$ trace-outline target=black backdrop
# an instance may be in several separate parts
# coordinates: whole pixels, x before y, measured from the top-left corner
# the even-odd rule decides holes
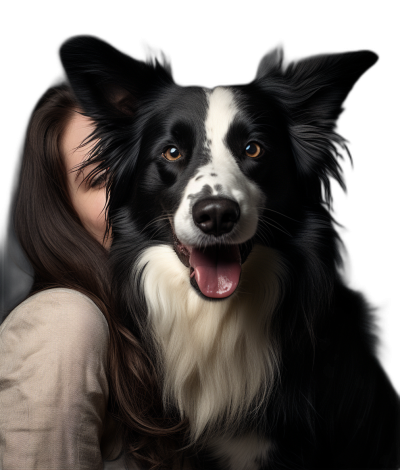
[[[396,383],[400,386],[397,363],[400,351],[397,341],[399,322],[397,294],[399,280],[396,219],[398,214],[396,133],[399,126],[396,112],[398,80],[395,75],[397,50],[391,19],[395,14],[382,8],[358,11],[343,9],[338,5],[307,10],[302,7],[271,8],[267,2],[239,4],[232,12],[232,3],[216,14],[216,3],[213,7],[187,2],[184,9],[170,11],[170,3],[162,9],[155,4],[133,4],[131,8],[108,2],[105,10],[82,11],[82,6],[56,3],[51,8],[16,11],[3,19],[12,26],[2,48],[3,80],[2,110],[4,117],[1,157],[2,178],[1,283],[0,319],[23,298],[29,286],[29,279],[15,267],[9,255],[10,246],[18,258],[11,231],[7,237],[10,195],[20,148],[29,115],[43,89],[62,78],[56,50],[64,39],[77,34],[93,34],[138,57],[143,57],[142,43],[162,48],[172,61],[177,83],[210,86],[246,81],[252,79],[261,56],[278,44],[283,45],[290,59],[314,54],[359,49],[372,49],[380,55],[380,62],[362,78],[347,101],[346,110],[340,121],[340,130],[349,141],[355,164],[354,169],[348,176],[349,196],[337,198],[338,219],[348,228],[345,237],[353,261],[355,281],[382,310],[388,366]]]

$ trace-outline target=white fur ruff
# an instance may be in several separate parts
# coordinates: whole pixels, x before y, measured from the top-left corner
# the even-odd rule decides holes
[[[164,373],[164,399],[167,406],[171,402],[177,406],[182,414],[189,417],[192,441],[206,440],[215,435],[231,435],[237,431],[242,419],[251,416],[260,404],[267,400],[278,370],[279,352],[271,334],[271,319],[280,295],[280,279],[284,271],[278,254],[270,248],[255,246],[243,266],[240,285],[233,296],[222,301],[211,301],[201,298],[190,284],[189,269],[184,266],[170,246],[163,245],[146,249],[133,270],[134,279],[143,269],[142,284],[149,312],[149,324],[160,350]]]

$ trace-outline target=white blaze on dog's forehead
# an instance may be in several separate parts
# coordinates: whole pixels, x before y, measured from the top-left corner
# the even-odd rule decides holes
[[[220,161],[225,153],[224,151],[226,147],[224,141],[230,126],[238,111],[234,100],[234,96],[232,92],[226,88],[218,87],[211,92],[209,96],[209,105],[208,112],[205,124],[207,143],[211,151],[212,163],[216,165],[223,162]]]
[[[205,124],[206,134],[206,143],[210,156],[210,160],[208,164],[202,168],[203,172],[206,176],[205,181],[213,187],[215,193],[220,192],[225,196],[238,202],[242,213],[242,204],[252,203],[259,195],[259,191],[255,184],[245,176],[227,144],[227,135],[232,123],[239,112],[239,110],[236,104],[233,92],[226,88],[219,87],[213,90],[209,97],[209,108]]]

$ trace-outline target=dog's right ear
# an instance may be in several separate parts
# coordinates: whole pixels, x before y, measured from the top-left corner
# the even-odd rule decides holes
[[[94,119],[109,113],[123,115],[133,115],[141,98],[148,96],[152,89],[163,83],[173,83],[169,66],[164,66],[156,61],[152,64],[147,63],[136,60],[122,53],[107,43],[97,38],[89,36],[78,36],[65,41],[60,50],[60,57],[71,86],[80,104],[85,112]]]

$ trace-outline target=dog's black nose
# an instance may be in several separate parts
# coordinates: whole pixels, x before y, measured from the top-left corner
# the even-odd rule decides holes
[[[199,200],[195,203],[192,210],[193,218],[194,222],[204,233],[219,236],[230,232],[239,219],[240,213],[239,205],[234,201],[230,199],[218,197],[210,197]]]

